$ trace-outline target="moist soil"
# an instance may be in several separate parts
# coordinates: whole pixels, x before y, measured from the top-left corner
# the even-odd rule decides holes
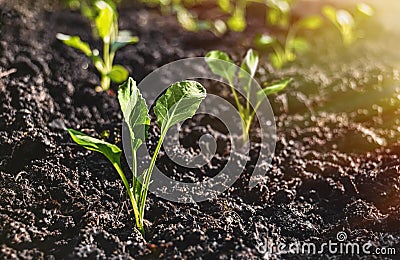
[[[77,129],[121,146],[122,115],[115,95],[117,86],[108,92],[99,93],[94,90],[99,78],[89,59],[54,39],[57,32],[76,34],[100,49],[99,43],[92,36],[89,23],[79,12],[69,11],[43,1],[28,3],[23,1],[13,4],[0,4],[0,71],[17,70],[13,73],[0,79],[0,257],[5,258],[116,258],[151,259],[155,258],[256,259],[267,257],[259,248],[264,239],[278,243],[311,242],[320,245],[331,240],[335,242],[338,231],[346,232],[348,241],[363,243],[372,242],[375,247],[393,247],[400,253],[400,146],[398,142],[399,116],[399,73],[396,69],[398,36],[388,34],[376,24],[370,25],[365,39],[348,48],[341,47],[340,39],[334,30],[328,30],[315,40],[316,48],[281,70],[273,69],[265,55],[256,78],[260,83],[291,76],[295,81],[285,92],[270,98],[277,122],[276,150],[270,166],[265,168],[265,176],[255,188],[248,188],[248,180],[257,159],[268,161],[267,155],[260,154],[257,139],[257,125],[253,126],[251,151],[241,178],[228,190],[214,199],[199,203],[185,204],[170,202],[149,194],[145,217],[147,229],[145,239],[135,229],[132,211],[122,184],[111,164],[102,155],[85,150],[74,143],[66,133],[65,127]],[[237,62],[245,54],[251,33],[240,34],[230,33],[220,39],[206,32],[196,34],[183,31],[173,17],[163,17],[156,11],[134,4],[120,9],[120,27],[131,31],[140,37],[140,43],[125,48],[117,54],[116,63],[126,66],[137,82],[159,66],[182,58],[201,56],[213,48],[229,51]],[[173,178],[188,182],[195,182],[213,176],[224,166],[230,145],[226,129],[217,119],[206,116],[197,116],[185,123],[179,137],[181,145],[174,152],[184,154],[189,149],[198,150],[198,138],[205,133],[213,134],[218,144],[217,153],[209,165],[197,170],[190,170],[174,165],[163,152],[158,161],[158,167]],[[207,90],[233,100],[224,86],[209,83]],[[304,255],[272,253],[272,258],[320,258],[322,254]],[[343,255],[324,252],[324,258],[369,258],[365,255]],[[157,138],[158,132],[154,126],[147,144],[151,147]],[[396,258],[396,256],[374,256],[378,258]]]

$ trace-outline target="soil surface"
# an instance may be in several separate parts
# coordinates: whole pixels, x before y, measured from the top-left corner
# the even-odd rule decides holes
[[[396,256],[374,256],[378,258],[398,258],[400,251],[400,190],[399,99],[398,42],[399,36],[386,34],[377,24],[369,24],[365,39],[348,48],[341,47],[340,39],[334,30],[328,30],[315,39],[316,49],[281,70],[273,69],[265,55],[256,78],[260,83],[291,76],[295,81],[285,92],[270,98],[277,122],[277,145],[271,167],[266,167],[265,176],[255,188],[248,189],[247,182],[258,156],[264,161],[266,156],[258,153],[261,144],[253,142],[249,160],[240,179],[227,191],[212,200],[194,204],[171,203],[149,194],[146,215],[147,231],[145,239],[135,230],[132,211],[119,176],[104,156],[85,150],[72,142],[64,127],[76,128],[97,137],[106,130],[111,134],[105,139],[120,146],[122,116],[115,94],[118,86],[113,86],[111,92],[97,93],[94,89],[100,80],[89,59],[54,39],[57,32],[78,35],[100,49],[99,43],[91,36],[90,23],[77,12],[69,11],[38,1],[27,3],[23,1],[19,4],[0,4],[0,71],[17,71],[0,79],[0,258],[147,258],[259,259],[266,256],[259,250],[264,238],[277,243],[311,242],[320,245],[331,240],[335,242],[338,231],[346,232],[348,241],[363,243],[372,242],[374,247],[393,247],[398,252]],[[195,34],[183,31],[173,17],[166,17],[139,5],[131,5],[120,9],[120,27],[131,31],[140,37],[140,43],[125,48],[117,54],[116,63],[126,66],[137,82],[157,67],[180,58],[202,56],[210,49],[228,50],[237,62],[244,55],[248,42],[247,34],[229,34],[221,39],[206,32]],[[198,136],[208,132],[219,141],[218,153],[208,167],[194,171],[175,166],[163,155],[157,165],[166,170],[170,177],[186,181],[197,181],[214,175],[224,165],[229,144],[225,129],[212,118],[198,116],[185,123],[180,138],[182,145],[176,152],[184,153],[187,148],[198,148]],[[366,257],[325,253],[325,257],[348,259]],[[271,254],[275,258],[301,258],[306,256],[290,254]],[[212,85],[207,90],[216,93],[225,91],[222,86]],[[153,143],[157,135],[156,128],[148,143]],[[308,255],[319,259],[322,255]]]

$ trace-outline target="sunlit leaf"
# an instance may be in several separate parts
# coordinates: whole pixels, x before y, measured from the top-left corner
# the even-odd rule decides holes
[[[114,65],[108,75],[113,82],[117,83],[121,83],[123,82],[128,78],[129,74],[129,73],[123,66],[119,65]]]
[[[271,84],[267,84],[264,88],[257,93],[258,100],[261,100],[267,96],[278,93],[279,92],[283,90],[289,85],[292,80],[293,79],[285,79]]]
[[[337,24],[336,13],[336,9],[334,7],[330,6],[324,6],[322,10],[323,13],[332,23]]]
[[[311,16],[301,19],[298,23],[299,26],[304,29],[314,30],[320,28],[322,24],[322,20],[320,16],[316,15],[315,16]]]
[[[249,49],[245,57],[242,62],[241,67],[241,69],[245,71],[250,74],[251,77],[254,77],[259,63],[259,56],[257,52],[251,49]],[[242,70],[239,74],[239,77],[241,77],[242,73],[241,75]]]
[[[130,31],[124,30],[120,31],[117,37],[111,46],[112,46],[112,51],[115,52],[119,49],[127,45],[131,44],[135,44],[139,42],[139,38],[136,36],[132,36]]]
[[[275,53],[271,53],[273,54],[270,54],[270,59],[271,63],[273,66],[274,67],[278,69],[282,68],[284,64],[284,61],[281,56]]]
[[[264,48],[268,47],[275,42],[275,38],[272,37],[272,36],[265,34],[258,34],[254,39],[254,41],[255,45],[259,48]]]
[[[233,15],[228,19],[227,24],[230,30],[237,32],[243,32],[246,27],[246,20],[244,16],[241,12],[235,12],[234,15]]]
[[[160,127],[162,132],[165,133],[171,126],[183,121],[191,117],[195,114],[198,109],[201,102],[206,96],[206,91],[203,86],[199,83],[194,81],[183,81],[174,84],[168,88],[165,94],[158,99],[154,108],[154,112],[157,118],[157,123]]]
[[[150,119],[148,115],[148,109],[145,101],[136,85],[136,82],[130,77],[126,82],[119,87],[118,98],[125,122],[127,123],[130,133],[131,138],[132,150],[135,151],[138,149],[145,139],[146,135],[146,130],[150,123]]]
[[[304,53],[306,52],[310,49],[310,45],[306,39],[301,37],[296,37],[289,42],[289,46],[295,50],[296,52],[300,53]]]
[[[208,65],[213,73],[222,77],[227,80],[231,83],[233,83],[235,76],[236,70],[236,66],[226,53],[221,51],[215,50],[216,51],[211,51],[207,54],[205,59]]]
[[[230,0],[218,0],[218,4],[221,10],[227,13],[230,13],[232,10],[232,3],[231,5]]]
[[[367,16],[373,16],[375,12],[373,8],[369,5],[364,3],[361,3],[357,4],[357,10],[361,13]]]
[[[96,1],[96,6],[99,10],[98,16],[96,17],[95,22],[97,30],[99,35],[103,40],[105,42],[109,43],[111,39],[111,33],[113,33],[113,28],[116,17],[116,15],[114,12],[113,8],[107,3],[103,1],[98,1],[97,3]]]
[[[65,44],[69,46],[79,50],[83,52],[85,55],[90,57],[92,55],[92,51],[88,43],[81,41],[81,40],[79,36],[72,36],[60,33],[59,32],[56,36],[56,38],[60,40]]]
[[[79,131],[71,129],[68,129],[68,132],[72,138],[76,143],[89,150],[95,151],[101,153],[107,157],[113,164],[115,163],[119,165],[120,164],[121,150],[120,148],[115,145],[109,143],[89,136]]]
[[[177,19],[179,23],[180,23],[182,27],[189,31],[198,31],[197,24],[195,17],[186,9],[182,7],[178,9],[177,10]]]
[[[346,26],[353,27],[355,23],[353,17],[348,11],[342,9],[337,11],[336,16],[337,23],[341,25],[342,26]]]

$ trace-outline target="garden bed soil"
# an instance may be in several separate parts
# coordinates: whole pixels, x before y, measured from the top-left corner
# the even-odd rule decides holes
[[[271,98],[277,121],[277,145],[272,164],[259,184],[250,190],[246,185],[256,158],[269,159],[257,153],[260,144],[253,143],[249,161],[241,178],[227,191],[211,201],[191,204],[178,204],[149,195],[146,214],[147,231],[145,239],[135,230],[133,216],[122,184],[112,166],[102,155],[87,151],[75,144],[66,133],[65,127],[79,129],[94,136],[109,130],[108,141],[120,145],[121,114],[115,94],[116,86],[109,92],[98,93],[94,90],[99,78],[88,58],[56,40],[55,33],[77,34],[94,45],[99,44],[91,36],[89,23],[77,12],[67,11],[40,1],[29,3],[22,1],[19,5],[0,4],[0,70],[5,71],[15,68],[17,72],[0,78],[0,258],[75,258],[82,257],[111,258],[150,258],[256,259],[264,257],[257,249],[260,241],[267,237],[280,242],[313,242],[318,245],[330,240],[335,241],[338,231],[346,232],[349,241],[372,242],[378,247],[394,247],[400,253],[400,146],[397,142],[398,112],[398,98],[398,73],[394,68],[396,40],[387,40],[384,32],[375,35],[377,39],[349,48],[326,49],[323,45],[332,40],[326,34],[314,54],[277,72],[270,66],[267,59],[262,59],[263,68],[256,77],[261,82],[290,76],[294,78],[294,84],[282,94]],[[135,5],[120,9],[120,27],[131,31],[141,39],[138,44],[124,48],[116,57],[116,62],[126,66],[137,82],[157,67],[181,58],[200,56],[213,49],[228,50],[237,61],[245,52],[240,35],[231,33],[221,40],[206,32],[195,34],[183,31],[172,17],[162,17],[155,11]],[[192,137],[208,131],[223,144],[228,146],[226,133],[210,124],[210,118],[198,116],[188,122],[180,137],[183,145],[196,148],[197,142]],[[167,158],[161,157],[157,166],[167,168],[171,177],[187,181],[195,181],[217,172],[224,163],[224,155],[215,157],[210,168],[192,172],[181,168],[175,171]],[[223,91],[222,86],[211,86],[208,91],[216,93]],[[302,257],[294,255],[272,255],[276,257]]]

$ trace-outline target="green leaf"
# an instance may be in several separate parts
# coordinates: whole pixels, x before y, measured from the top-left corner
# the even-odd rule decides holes
[[[273,66],[274,67],[278,69],[282,68],[285,63],[284,57],[276,53],[272,53],[271,55],[270,53],[270,59],[271,63]]]
[[[59,32],[56,36],[56,38],[60,40],[65,44],[69,46],[79,50],[83,52],[86,56],[92,56],[92,51],[88,43],[81,41],[80,37],[78,36],[72,36],[60,33]]]
[[[307,52],[310,48],[310,45],[306,39],[301,37],[297,37],[289,41],[289,44],[290,48],[294,49],[295,51],[299,53],[303,53]]]
[[[218,0],[218,4],[220,8],[223,12],[230,13],[232,10],[232,6],[230,2],[230,0]]]
[[[246,21],[244,15],[243,16],[242,12],[235,12],[234,15],[233,15],[228,19],[227,24],[230,30],[234,31],[235,32],[243,32],[246,27]]]
[[[68,129],[68,132],[72,138],[76,143],[89,150],[95,151],[101,153],[106,156],[111,163],[120,165],[120,159],[122,151],[121,150],[118,146],[114,145],[98,139],[89,136],[79,131],[71,129]]]
[[[241,69],[245,71],[250,74],[251,77],[254,77],[255,73],[256,73],[259,62],[259,56],[257,52],[251,49],[249,49],[241,65]],[[249,76],[244,76],[242,70],[239,74],[239,77],[243,77],[243,76],[247,78]]]
[[[119,65],[114,65],[108,75],[113,82],[117,83],[121,83],[123,82],[128,78],[129,74],[129,73],[123,66]]]
[[[320,16],[316,15],[312,16],[311,16],[301,19],[298,23],[299,26],[304,29],[314,30],[320,28],[322,24],[322,20]]]
[[[204,87],[199,83],[194,81],[182,81],[172,85],[172,86],[168,88],[165,94],[158,99],[154,108],[154,112],[157,118],[157,123],[160,127],[162,133],[166,133],[167,130],[173,125],[183,121],[193,116],[196,112],[201,102],[206,96],[206,91]]]
[[[112,50],[114,53],[119,49],[126,46],[127,45],[131,44],[135,44],[139,42],[139,38],[136,36],[132,36],[130,31],[124,30],[120,31],[116,39],[112,44],[111,46]]]
[[[207,53],[205,59],[212,72],[217,75],[222,77],[227,80],[231,83],[233,83],[235,76],[236,70],[236,66],[226,53],[221,51],[215,50]]]
[[[196,31],[198,30],[196,18],[185,8],[181,7],[179,8],[177,8],[177,19],[183,28],[189,31]]]
[[[217,35],[221,35],[225,34],[227,30],[227,26],[226,26],[225,22],[219,19],[218,18],[215,22],[214,20],[213,27]]]
[[[255,45],[259,48],[265,48],[275,43],[276,39],[269,35],[265,34],[257,34],[254,39],[254,41]]]
[[[136,151],[144,141],[146,137],[146,131],[150,123],[150,119],[148,115],[148,109],[145,101],[136,85],[136,82],[130,77],[126,82],[119,87],[118,98],[125,122],[127,123],[130,132],[131,138],[132,150]]]
[[[333,7],[328,5],[329,6],[324,6],[322,10],[323,14],[333,23],[338,26],[336,18],[336,14],[337,10]]]
[[[111,39],[111,35],[113,31],[114,24],[116,20],[116,15],[114,12],[113,8],[107,3],[103,1],[97,1],[95,5],[99,9],[99,13],[95,20],[96,27],[99,35],[103,40],[106,43],[110,43]]]
[[[362,14],[366,16],[373,16],[375,12],[373,8],[369,5],[364,3],[361,3],[357,4],[357,10]]]
[[[268,85],[257,93],[259,101],[260,100],[261,100],[266,96],[268,96],[279,92],[285,89],[289,84],[292,80],[293,79],[285,79]]]
[[[355,24],[353,16],[347,11],[342,9],[340,10],[338,10],[336,14],[336,19],[337,23],[343,27],[350,27],[350,28],[354,27]]]

